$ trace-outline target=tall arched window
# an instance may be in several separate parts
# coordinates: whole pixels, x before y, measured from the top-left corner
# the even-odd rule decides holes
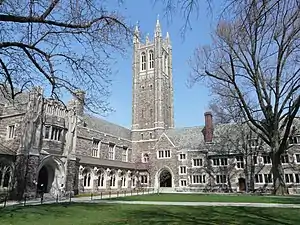
[[[127,187],[127,183],[126,174],[124,173],[122,173],[121,182],[121,187],[126,188]]]
[[[146,70],[146,53],[144,52],[142,52],[141,57],[141,68],[142,72],[144,70]]]
[[[11,167],[7,165],[8,166],[1,165],[0,163],[0,189],[1,187],[4,188],[8,188],[10,184],[12,172]]]
[[[114,171],[112,171],[110,175],[111,179],[110,180],[110,187],[116,187],[116,175]]]
[[[105,180],[104,173],[101,169],[99,172],[98,170],[97,176],[98,174],[97,186],[100,187],[104,187],[104,182]]]
[[[131,180],[131,184],[132,188],[136,187],[136,179],[137,181],[136,176],[132,176]]]
[[[91,171],[89,169],[85,169],[83,172],[83,186],[86,187],[91,187]]]
[[[154,54],[152,50],[150,50],[149,53],[149,68],[152,69],[154,68]]]

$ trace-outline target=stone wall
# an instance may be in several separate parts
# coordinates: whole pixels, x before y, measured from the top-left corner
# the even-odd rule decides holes
[[[109,156],[109,145],[114,143],[115,147],[115,160],[119,161],[123,160],[122,159],[123,146],[128,148],[128,159],[129,163],[131,161],[132,149],[131,140],[128,140],[123,138],[117,137],[111,134],[107,134],[102,132],[79,126],[77,131],[76,154],[81,155],[88,156],[92,156],[93,140],[93,139],[97,139],[101,142],[100,147],[100,158],[105,159],[109,159],[108,154]]]
[[[32,198],[36,196],[36,192],[37,172],[40,160],[40,156],[30,155],[17,155],[16,158],[16,164],[14,176],[14,189],[12,195],[13,199],[20,199],[24,198],[24,193],[28,198]]]
[[[67,165],[66,183],[66,187],[65,188],[66,192],[72,191],[75,195],[78,194],[78,181],[79,163],[78,159],[76,160],[68,160]]]

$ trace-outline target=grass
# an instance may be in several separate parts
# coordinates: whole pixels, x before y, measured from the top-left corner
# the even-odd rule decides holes
[[[300,204],[300,196],[261,196],[239,195],[220,195],[206,194],[208,195],[202,194],[152,194],[148,195],[130,196],[126,197],[112,198],[111,200],[135,201],[155,201],[178,202],[234,202],[255,203],[269,203],[296,204]]]
[[[277,224],[286,225],[299,225],[299,209],[266,208],[226,207],[204,207],[170,206],[131,205],[109,204],[72,203],[63,205],[59,204],[19,207],[10,207],[0,210],[0,225],[55,225],[59,224],[64,225],[105,225],[111,224],[118,225],[125,224],[142,225],[155,224],[167,225],[183,224],[187,225],[191,224],[226,225],[250,224],[261,225]]]

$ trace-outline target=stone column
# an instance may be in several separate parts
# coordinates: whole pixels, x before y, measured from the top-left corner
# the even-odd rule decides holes
[[[18,200],[22,200],[23,199],[25,194],[26,194],[27,198],[32,198],[36,197],[36,196],[38,177],[39,156],[34,155],[30,155],[28,156],[21,154],[23,155],[17,155],[16,160],[16,165],[14,177],[13,181],[14,183],[14,187],[11,198]]]
[[[79,160],[78,158],[74,160],[72,160],[68,159],[67,164],[66,184],[65,190],[67,191],[65,192],[70,192],[70,191],[74,193],[74,195],[78,194],[79,192]]]

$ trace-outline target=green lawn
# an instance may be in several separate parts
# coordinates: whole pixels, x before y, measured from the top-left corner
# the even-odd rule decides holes
[[[257,203],[281,203],[300,204],[300,196],[261,196],[239,195],[220,195],[214,194],[216,195],[210,194],[207,195],[203,194],[151,194],[149,195],[130,196],[126,197],[112,198],[111,200],[137,201],[156,201],[179,202],[234,202]]]
[[[67,204],[63,205],[58,204],[21,207],[10,207],[0,210],[0,224],[3,225],[93,225],[105,224],[114,225],[128,224],[145,225],[159,224],[164,225],[170,225],[175,224],[184,225],[188,224],[229,225],[244,224],[267,225],[271,224],[292,225],[299,225],[300,218],[299,214],[300,210],[296,209],[265,208],[225,207],[201,207],[167,206],[134,205],[104,204],[76,204],[74,203],[70,205]]]

